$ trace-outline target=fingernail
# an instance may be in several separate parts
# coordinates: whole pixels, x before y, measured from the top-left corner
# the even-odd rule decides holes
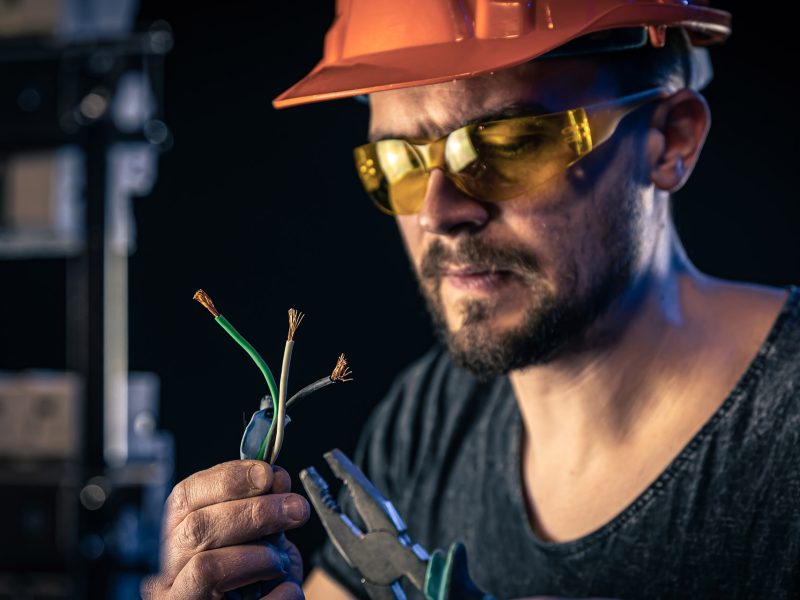
[[[284,514],[291,519],[295,521],[305,521],[307,514],[307,503],[301,497],[294,495],[285,497],[283,505]]]
[[[267,483],[267,478],[266,465],[258,464],[253,464],[248,471],[248,478],[252,486],[256,489],[263,489]]]

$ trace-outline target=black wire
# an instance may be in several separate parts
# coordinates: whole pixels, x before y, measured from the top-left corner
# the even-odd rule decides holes
[[[304,387],[287,400],[286,405],[286,410],[298,400],[306,396],[335,382],[328,375]],[[276,436],[277,428],[271,429],[271,434],[267,439],[265,449],[265,456],[271,455]],[[274,419],[274,414],[272,414],[272,405],[267,406],[267,415]]]
[[[286,410],[296,401],[306,396],[335,382],[328,376],[326,376],[306,386],[293,395],[286,403]]]
[[[286,411],[293,404],[304,397],[329,385],[335,383],[329,376],[325,376],[301,389],[287,400],[286,405]],[[277,429],[276,427],[271,432],[267,440],[265,448],[265,456],[270,456],[275,440]],[[268,409],[267,414],[271,413],[270,412],[271,405]],[[275,418],[273,414],[271,418]]]

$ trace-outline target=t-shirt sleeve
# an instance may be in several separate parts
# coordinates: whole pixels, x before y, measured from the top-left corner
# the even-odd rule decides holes
[[[353,460],[382,493],[395,505],[402,517],[404,505],[402,492],[406,487],[410,471],[408,460],[410,452],[408,446],[413,443],[407,428],[398,425],[406,420],[406,415],[415,408],[409,405],[419,401],[419,373],[442,351],[437,345],[416,362],[405,369],[394,381],[384,399],[374,410],[366,422],[358,441]],[[312,554],[310,561],[312,567],[318,567],[347,589],[356,598],[369,600],[356,569],[350,567],[327,537],[322,547]],[[343,485],[337,499],[342,510],[363,531],[365,527]],[[409,394],[416,397],[409,400]]]

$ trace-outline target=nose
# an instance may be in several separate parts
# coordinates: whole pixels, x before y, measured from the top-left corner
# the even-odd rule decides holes
[[[428,232],[442,235],[455,234],[463,229],[470,230],[475,230],[484,226],[489,219],[490,213],[486,204],[465,194],[457,188],[441,169],[435,168],[430,174],[425,196],[418,215],[418,221],[421,228]]]

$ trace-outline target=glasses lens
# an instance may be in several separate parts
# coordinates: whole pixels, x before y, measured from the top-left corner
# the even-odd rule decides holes
[[[527,192],[563,171],[580,156],[577,146],[573,141],[578,129],[564,113],[536,118],[525,117],[487,123],[472,127],[470,138],[475,149],[477,158],[460,171],[454,173],[454,179],[461,189],[478,198],[490,201],[500,201],[509,199]]]
[[[355,160],[359,176],[365,189],[378,208],[389,214],[411,214],[418,211],[424,199],[427,186],[428,174],[419,155],[411,145],[403,140],[384,140],[355,148]]]
[[[417,213],[425,199],[430,169],[443,167],[450,180],[464,193],[484,201],[497,202],[520,196],[556,176],[593,148],[592,133],[586,111],[577,109],[559,113],[506,119],[463,127],[451,133],[445,140],[442,160],[435,158],[440,142],[416,147],[404,140],[392,139],[364,145],[355,149],[356,166],[361,180],[369,196],[383,212],[394,215]]]

